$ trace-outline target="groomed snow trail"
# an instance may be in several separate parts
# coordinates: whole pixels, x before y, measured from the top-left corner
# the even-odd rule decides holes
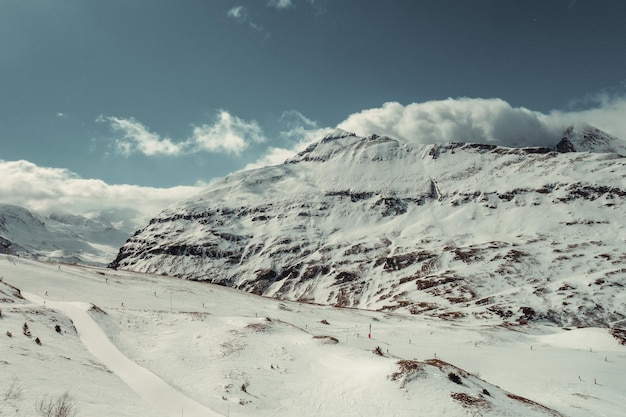
[[[32,293],[22,292],[23,297],[36,304],[49,307],[61,311],[72,320],[81,340],[87,349],[92,354],[120,378],[134,391],[154,408],[160,411],[162,416],[175,417],[211,417],[220,415],[185,395],[171,386],[154,374],[131,360],[119,351],[89,314],[92,304],[80,302],[63,302],[46,300]]]

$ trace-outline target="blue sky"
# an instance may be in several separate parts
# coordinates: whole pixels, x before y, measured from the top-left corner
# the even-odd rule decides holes
[[[42,187],[49,172],[63,173],[59,179],[99,181],[106,186],[131,186],[165,190],[175,187],[188,190],[236,170],[278,161],[337,124],[361,133],[422,135],[418,141],[441,140],[409,128],[437,113],[436,119],[463,115],[479,126],[484,113],[488,122],[507,120],[513,126],[536,122],[557,129],[563,124],[581,117],[618,136],[626,132],[623,121],[626,85],[626,2],[613,0],[181,0],[0,0],[0,174],[6,179],[0,200],[16,202],[37,200],[17,193],[8,178],[24,181],[35,172],[40,173]],[[40,184],[30,179],[33,189]]]

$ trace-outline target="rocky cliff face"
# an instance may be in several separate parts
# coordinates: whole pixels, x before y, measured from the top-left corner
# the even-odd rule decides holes
[[[560,153],[548,148],[513,149],[479,144],[413,146],[387,137],[361,137],[337,130],[281,165],[233,174],[212,184],[200,195],[160,214],[124,244],[111,267],[171,275],[221,284],[267,296],[348,307],[396,311],[454,319],[469,316],[517,321],[548,319],[563,325],[590,324],[613,324],[624,319],[626,297],[621,290],[626,282],[626,160],[615,153]]]

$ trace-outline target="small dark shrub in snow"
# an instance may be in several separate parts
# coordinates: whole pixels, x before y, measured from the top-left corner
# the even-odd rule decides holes
[[[323,335],[316,335],[318,336],[313,336],[313,339],[317,339],[322,341],[322,343],[329,344],[336,344],[340,341],[336,338],[331,336]]]
[[[462,381],[460,376],[453,372],[450,372],[448,375],[448,379],[453,382],[460,385],[461,383],[462,385]]]
[[[6,392],[4,397],[5,401],[11,400],[15,400],[19,399],[22,395],[22,389],[19,384],[19,380],[16,378],[14,378],[11,384]]]
[[[251,323],[246,326],[246,329],[249,329],[255,332],[263,332],[268,330],[271,329],[271,326],[265,323]]]
[[[74,417],[76,413],[74,406],[74,400],[68,392],[66,392],[55,400],[48,399],[37,401],[36,408],[42,417]]]
[[[426,376],[425,363],[414,360],[402,360],[397,363],[399,370],[388,377],[393,381],[400,381],[400,387],[403,388],[405,387],[407,383],[417,378]]]
[[[391,380],[397,380],[403,376],[409,374],[417,372],[424,372],[424,364],[415,360],[402,360],[397,362],[398,368],[399,366],[399,371],[394,373],[390,376]]]

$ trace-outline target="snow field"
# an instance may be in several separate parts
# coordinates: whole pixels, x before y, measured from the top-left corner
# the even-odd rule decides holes
[[[143,415],[156,415],[156,410],[144,402],[117,377],[93,356],[82,343],[71,322],[62,312],[25,303],[0,303],[2,318],[0,322],[0,416],[38,416],[36,409],[37,402],[48,399],[54,400],[67,391],[75,401],[78,416],[107,415],[105,411],[115,404],[115,412],[109,415],[128,417]],[[25,336],[22,332],[23,323],[27,323],[32,337]],[[61,327],[61,335],[55,331],[56,324]],[[40,338],[41,345],[35,344],[35,338]],[[6,332],[10,332],[12,337],[7,337]],[[7,262],[4,258],[0,262]]]
[[[0,259],[0,274],[6,282],[49,302],[60,301],[58,311],[28,303],[0,304],[3,311],[0,339],[0,396],[5,392],[15,376],[25,388],[20,399],[2,403],[0,415],[12,415],[14,409],[29,410],[41,395],[58,395],[67,390],[77,399],[78,416],[95,415],[172,415],[142,399],[111,364],[106,364],[88,351],[72,328],[63,307],[96,305],[107,314],[91,313],[91,317],[125,357],[154,374],[177,392],[224,416],[351,416],[478,415],[551,415],[544,410],[512,399],[494,385],[554,409],[567,416],[621,416],[625,393],[626,349],[601,329],[562,329],[549,325],[502,327],[495,321],[454,321],[294,303],[254,296],[227,288],[157,276],[77,266],[39,263],[17,258],[12,265],[3,255]],[[463,377],[463,386],[448,381],[447,372],[428,365],[424,374],[404,384],[390,379],[400,359],[424,360],[435,356],[481,378]],[[479,400],[482,389],[490,391],[489,405],[481,408],[463,406],[452,394]],[[20,333],[26,315],[32,319],[32,332],[43,335],[40,347]],[[48,323],[57,320],[67,333],[59,336]],[[2,336],[8,327],[15,329],[13,339]],[[379,346],[385,356],[372,353]],[[331,336],[338,340],[319,338],[313,336]],[[371,324],[372,339],[366,338]],[[70,301],[89,304],[66,304]]]

